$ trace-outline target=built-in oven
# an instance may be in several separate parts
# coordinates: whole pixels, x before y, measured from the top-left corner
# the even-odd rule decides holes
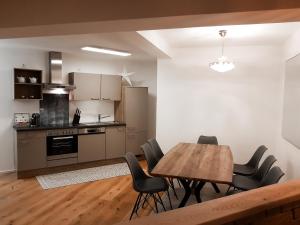
[[[77,158],[78,156],[78,133],[77,129],[63,129],[59,130],[49,130],[47,133],[47,160],[49,161],[54,160],[58,160],[70,158]]]

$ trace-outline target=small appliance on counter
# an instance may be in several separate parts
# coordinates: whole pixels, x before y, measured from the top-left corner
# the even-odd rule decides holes
[[[74,126],[79,125],[80,120],[80,116],[81,112],[77,107],[73,118],[72,126],[73,125]]]
[[[15,113],[14,116],[14,126],[21,127],[26,127],[30,125],[30,114],[28,113]]]
[[[40,124],[40,114],[38,113],[33,113],[31,117],[30,124],[32,126],[39,126]]]

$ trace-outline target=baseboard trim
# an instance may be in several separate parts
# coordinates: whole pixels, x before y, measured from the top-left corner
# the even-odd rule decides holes
[[[16,172],[16,169],[12,169],[14,170],[6,170],[0,171],[0,175],[1,174],[9,173]]]

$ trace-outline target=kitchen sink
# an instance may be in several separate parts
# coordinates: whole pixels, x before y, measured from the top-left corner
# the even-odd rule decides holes
[[[121,122],[115,121],[108,121],[106,122],[95,122],[81,123],[80,125],[90,126],[105,125],[118,124]]]

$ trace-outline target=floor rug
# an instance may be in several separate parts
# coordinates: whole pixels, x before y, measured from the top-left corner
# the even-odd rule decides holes
[[[53,174],[38,176],[36,177],[43,189],[48,189],[66,186],[76,184],[94,181],[108,178],[126,175],[130,174],[130,171],[126,163],[119,163],[121,164],[108,165],[104,166],[85,169],[71,171]]]

